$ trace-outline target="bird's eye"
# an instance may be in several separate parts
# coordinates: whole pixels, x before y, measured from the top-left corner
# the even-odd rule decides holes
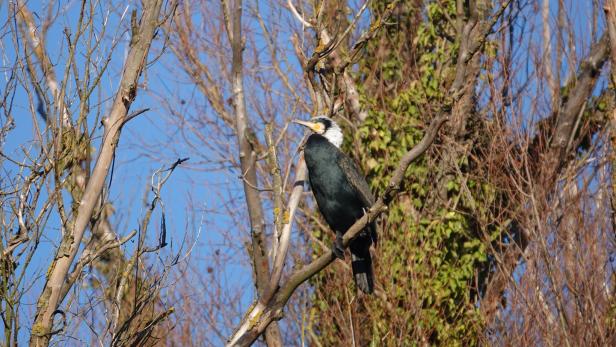
[[[315,124],[315,129],[314,129],[316,133],[322,134],[325,130],[325,126],[321,123],[320,122]]]

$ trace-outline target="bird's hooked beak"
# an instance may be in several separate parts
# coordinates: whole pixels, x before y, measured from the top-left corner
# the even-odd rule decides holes
[[[306,127],[316,133],[320,133],[323,131],[322,126],[322,124],[315,122],[306,121],[298,120],[292,120],[292,122]]]

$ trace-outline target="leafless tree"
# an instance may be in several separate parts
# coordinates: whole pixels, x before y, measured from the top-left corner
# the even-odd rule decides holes
[[[131,39],[110,109],[103,109],[102,81],[109,76],[106,71],[125,31],[121,26],[114,32],[108,24],[112,11],[119,21],[129,21],[128,7],[119,10],[112,5],[104,9],[94,2],[82,1],[76,10],[72,7],[57,9],[54,3],[45,8],[46,16],[42,19],[34,15],[26,2],[9,2],[7,21],[3,29],[14,58],[13,64],[5,73],[7,85],[1,106],[7,121],[3,129],[3,140],[28,112],[32,118],[34,137],[29,143],[25,139],[17,153],[2,152],[2,161],[9,164],[3,176],[2,196],[3,203],[2,252],[2,313],[6,346],[18,344],[20,331],[28,331],[31,346],[47,346],[55,335],[69,337],[71,329],[98,329],[97,343],[110,343],[114,345],[140,344],[150,339],[154,330],[173,310],[160,307],[159,294],[165,275],[145,277],[141,275],[147,254],[164,247],[164,240],[155,247],[148,247],[145,242],[152,212],[160,203],[162,186],[168,177],[161,176],[152,186],[154,198],[138,229],[121,236],[112,226],[113,206],[108,200],[107,186],[122,128],[126,123],[147,110],[128,112],[139,91],[139,80],[147,65],[150,48],[158,29],[175,6],[171,2],[163,13],[163,1],[145,1],[140,8],[132,11],[129,30]],[[62,40],[66,47],[61,64],[54,61],[47,51],[48,31],[59,15],[67,15],[71,10],[78,15],[75,27],[65,29]],[[94,289],[86,297],[90,302],[85,309],[75,305],[82,297],[75,287],[84,279],[84,270],[93,265],[104,280],[98,283],[109,288]],[[37,282],[38,275],[42,280],[32,322],[22,318],[24,294]],[[138,234],[137,247],[132,254],[126,254],[119,248]],[[89,310],[109,312],[99,320],[88,321],[86,317]],[[46,252],[52,257],[43,268],[35,268]],[[25,93],[26,105],[14,99],[17,93]],[[63,66],[62,74],[57,73],[57,66]]]

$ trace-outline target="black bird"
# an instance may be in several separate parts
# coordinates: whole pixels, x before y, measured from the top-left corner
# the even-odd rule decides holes
[[[305,144],[304,155],[308,170],[310,185],[321,213],[330,227],[337,234],[333,249],[334,254],[339,258],[344,259],[344,249],[342,245],[342,236],[374,203],[374,199],[367,182],[353,161],[339,149],[343,139],[343,134],[339,126],[331,118],[320,116],[308,121],[293,121],[307,127],[313,131]],[[360,234],[349,244],[352,257],[352,267],[356,285],[359,289],[368,294],[373,292],[374,286],[372,263],[369,249],[372,243],[377,241],[376,224],[372,222],[364,228]]]

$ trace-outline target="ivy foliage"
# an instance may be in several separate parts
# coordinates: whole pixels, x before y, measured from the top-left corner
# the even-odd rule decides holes
[[[401,195],[393,202],[381,224],[380,238],[374,255],[377,287],[383,293],[354,301],[348,298],[356,296],[349,268],[331,267],[313,280],[315,290],[313,298],[312,326],[321,345],[336,345],[351,338],[360,339],[362,345],[421,345],[425,344],[474,346],[480,343],[482,324],[477,307],[477,298],[483,273],[489,266],[487,245],[499,235],[499,228],[492,227],[480,232],[479,226],[496,198],[493,186],[474,178],[471,153],[461,151],[445,162],[439,155],[437,148],[409,166]],[[351,140],[348,130],[344,150],[359,159],[376,195],[384,190],[402,155],[419,142],[435,106],[442,104],[453,77],[458,48],[451,22],[456,17],[455,0],[425,2],[408,0],[402,4],[391,25],[369,44],[356,75],[363,105],[369,112],[369,116],[358,128]],[[316,235],[326,244],[331,244],[331,231],[317,230]],[[388,1],[376,1],[371,5],[375,16],[387,6]],[[323,252],[319,245],[315,245],[315,253]],[[482,136],[478,130],[468,136]],[[351,307],[348,315],[344,307]]]

